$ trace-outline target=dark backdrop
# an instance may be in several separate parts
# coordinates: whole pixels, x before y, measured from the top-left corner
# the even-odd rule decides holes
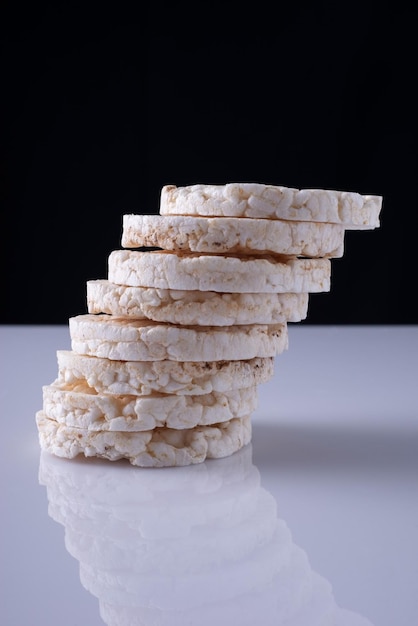
[[[2,62],[1,270],[3,295],[0,307],[0,324],[66,324],[70,316],[86,312],[85,281],[106,276],[108,253],[120,246],[122,215],[129,212],[156,213],[159,209],[159,192],[164,184],[259,182],[296,187],[318,187],[383,195],[380,230],[347,232],[344,258],[332,260],[331,293],[312,296],[307,324],[418,324],[415,305],[417,213],[415,13],[400,4],[353,2],[345,9],[338,2],[292,3],[155,3],[139,16],[123,3],[101,4],[56,2],[46,5],[3,4],[1,24]]]

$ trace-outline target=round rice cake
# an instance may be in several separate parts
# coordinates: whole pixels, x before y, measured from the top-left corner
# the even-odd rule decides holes
[[[133,465],[143,467],[169,467],[190,465],[214,458],[221,458],[233,454],[251,441],[252,430],[250,416],[236,418],[220,424],[180,430],[167,428],[158,428],[148,431],[139,432],[95,431],[63,425],[46,417],[43,411],[37,411],[36,416],[40,447],[52,454],[66,458],[74,458],[80,455],[103,458],[113,461],[126,459]]]
[[[73,384],[81,380],[86,380],[88,385],[97,393],[125,394],[142,396],[154,393],[166,393],[183,395],[195,395],[229,391],[266,383],[271,380],[274,374],[274,357],[256,357],[246,360],[181,362],[168,360],[156,361],[131,361],[115,360],[80,354],[70,350],[57,350],[58,380],[62,383]]]
[[[199,184],[182,187],[167,184],[161,189],[160,204],[160,215],[188,215],[238,217],[324,222],[342,224],[345,229],[373,229],[379,226],[379,221],[383,197],[374,195],[363,195],[353,192],[318,189],[299,189],[256,183],[230,183],[223,185],[211,185]]]
[[[299,322],[307,317],[309,293],[225,293],[210,291],[161,289],[149,287],[133,287],[116,284],[104,279],[87,281],[87,307],[90,314],[102,313],[117,316],[125,316],[183,325],[223,326],[249,324],[268,324],[288,322]]]
[[[206,255],[197,253],[178,253],[162,250],[143,251],[122,249],[112,251],[108,258],[108,280],[118,285],[150,287],[162,289],[210,291],[232,293],[305,293],[326,292],[330,290],[331,270],[331,260],[327,258],[319,258],[315,259],[274,257],[270,255],[250,256]]]
[[[322,222],[273,220],[253,218],[225,217],[206,217],[171,215],[150,215],[126,214],[123,217],[122,244],[124,248],[157,247],[167,250],[180,250],[203,253],[276,254],[295,256],[339,258],[343,256],[345,228],[340,224]]]
[[[288,348],[288,339],[287,324],[259,324],[223,327],[215,326],[183,326],[160,323],[149,320],[140,320],[123,317],[117,317],[103,314],[99,315],[85,314],[69,318],[69,328],[71,340],[71,347],[74,352],[111,359],[133,361],[155,361],[162,360],[187,361],[209,361],[242,360],[258,357],[274,357]]]
[[[258,394],[256,386],[195,396],[170,394],[156,394],[145,396],[98,394],[88,386],[87,381],[78,381],[72,384],[56,382],[43,386],[43,411],[47,417],[67,426],[81,428],[93,431],[117,431],[130,432],[151,430],[155,428],[164,427],[175,429],[183,429],[219,423],[251,414],[257,407]]]

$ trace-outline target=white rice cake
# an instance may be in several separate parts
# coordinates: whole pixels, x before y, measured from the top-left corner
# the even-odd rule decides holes
[[[208,394],[214,392],[220,393],[234,389],[239,389],[265,383],[272,379],[274,372],[274,357],[257,357],[247,360],[180,362],[168,360],[158,361],[123,361],[78,354],[70,350],[57,350],[58,379],[61,383],[72,384],[84,380],[97,393],[125,394],[142,396],[160,392],[172,394],[191,395]]]
[[[190,429],[181,430],[165,428],[159,428],[142,432],[126,432],[92,431],[63,425],[46,417],[43,411],[37,411],[36,416],[40,447],[54,455],[67,458],[74,458],[79,455],[102,458],[114,461],[126,458],[132,465],[144,467],[169,467],[189,465],[202,462],[208,459],[229,456],[251,442],[251,417],[235,418],[227,422],[211,426],[200,426]]]
[[[346,229],[373,229],[380,226],[379,218],[382,206],[382,197],[374,195],[363,195],[353,192],[317,189],[299,189],[255,183],[231,183],[224,185],[211,185],[199,184],[182,187],[167,185],[162,188],[160,202],[160,215],[190,215],[258,218],[323,222],[342,224]]]
[[[288,322],[299,322],[307,317],[309,293],[223,293],[210,291],[161,289],[148,287],[132,287],[116,284],[104,279],[87,281],[87,307],[90,314],[102,313],[117,316],[125,316],[184,325],[208,325],[223,326],[249,324],[270,324]]]
[[[276,254],[314,258],[321,257],[337,258],[343,256],[345,228],[340,224],[328,223],[324,222],[253,219],[234,217],[210,217],[127,214],[123,216],[122,243],[123,248],[157,247],[167,250],[180,250],[203,253]]]
[[[303,258],[282,258],[269,255],[256,257],[248,256],[206,255],[195,253],[177,253],[161,250],[148,251],[130,250],[113,250],[108,257],[108,280],[119,285],[150,287],[161,289],[211,291],[233,293],[303,293],[326,292],[330,290],[331,272],[331,260],[326,258],[315,259]]]
[[[223,327],[211,326],[182,326],[160,323],[149,320],[139,320],[123,317],[85,314],[69,318],[69,328],[71,340],[71,347],[74,352],[111,359],[131,361],[155,361],[167,359],[177,361],[209,361],[242,360],[258,357],[274,357],[288,348],[288,335],[286,323],[266,325],[259,324]]]
[[[212,392],[208,394],[193,396],[170,394],[155,394],[146,396],[99,394],[89,387],[86,381],[78,381],[73,384],[55,382],[50,385],[43,385],[43,411],[45,416],[67,426],[81,428],[93,431],[147,431],[161,426],[176,429],[184,429],[224,422],[234,418],[249,415],[257,408],[258,395],[256,386],[222,392]]]

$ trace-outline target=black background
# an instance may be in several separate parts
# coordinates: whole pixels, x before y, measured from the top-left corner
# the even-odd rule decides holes
[[[384,196],[379,230],[346,232],[344,258],[332,260],[331,293],[312,295],[307,324],[418,324],[415,294],[417,281],[416,120],[416,31],[412,5],[365,2],[346,6],[335,2],[295,3],[154,3],[138,14],[133,10],[144,5],[57,2],[46,5],[3,4],[1,23],[1,131],[1,288],[0,324],[66,324],[70,316],[86,313],[85,284],[88,279],[106,278],[109,251],[119,248],[123,213],[158,213],[160,188],[165,184],[186,185],[197,183],[257,182],[304,188],[329,188]]]

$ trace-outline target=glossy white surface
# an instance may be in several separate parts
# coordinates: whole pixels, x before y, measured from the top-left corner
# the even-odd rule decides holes
[[[418,327],[319,327],[298,324],[289,326],[289,350],[276,358],[275,379],[260,387],[259,406],[253,416],[253,443],[233,457],[187,468],[146,470],[119,463],[68,461],[40,454],[34,417],[42,402],[42,385],[52,382],[57,374],[56,350],[70,348],[68,327],[0,327],[1,436],[1,583],[0,623],[5,626],[60,626],[113,624],[182,625],[231,624],[289,626],[411,626],[418,623]]]

